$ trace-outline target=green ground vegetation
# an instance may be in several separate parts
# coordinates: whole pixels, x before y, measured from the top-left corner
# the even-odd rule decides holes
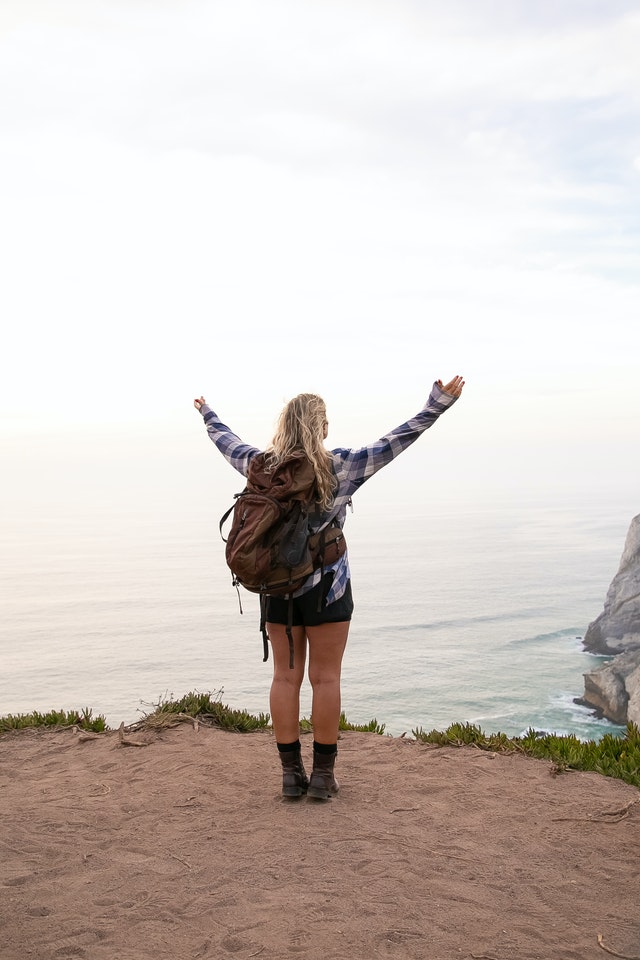
[[[191,692],[176,701],[171,697],[163,698],[156,704],[152,705],[153,709],[145,713],[140,721],[133,725],[133,729],[173,726],[182,721],[191,721],[196,719],[200,722],[233,732],[246,733],[270,727],[270,715],[261,713],[256,716],[244,710],[238,710],[221,703],[222,690],[216,693],[207,693]]]
[[[497,752],[519,752],[525,755],[553,762],[557,773],[572,770],[590,771],[622,780],[640,788],[640,729],[635,723],[629,723],[623,736],[606,734],[598,741],[582,741],[573,735],[558,735],[537,731],[531,728],[521,737],[510,737],[502,733],[486,735],[477,725],[454,723],[444,731],[425,732],[422,728],[413,729],[412,734],[418,742],[440,746],[473,746],[482,750]]]
[[[108,731],[108,727],[104,716],[100,715],[94,717],[91,709],[86,707],[81,710],[53,710],[43,713],[37,711],[27,714],[8,715],[0,718],[0,733],[5,733],[11,730],[46,727],[51,728],[77,727],[84,730],[98,733]]]
[[[552,762],[557,773],[573,770],[589,771],[619,779],[640,788],[640,727],[630,722],[622,736],[606,734],[598,741],[582,741],[573,735],[557,735],[530,729],[521,737],[510,737],[504,733],[485,734],[480,727],[467,723],[454,723],[443,731],[432,730],[426,733],[421,726],[413,729],[412,734],[416,742],[441,747],[460,747],[467,746],[498,753],[517,753]],[[178,699],[168,696],[162,698],[143,713],[141,719],[126,729],[133,730],[171,727],[182,722],[209,724],[228,731],[244,733],[270,728],[269,714],[253,715],[246,711],[232,708],[222,702],[222,691],[215,693],[191,692]],[[90,708],[80,710],[37,712],[0,717],[0,733],[22,729],[75,727],[97,733],[106,732],[109,728],[103,715],[94,716]],[[384,736],[385,726],[374,719],[364,724],[350,723],[343,712],[340,719],[340,730],[366,732]],[[305,718],[301,722],[301,732],[311,732],[311,721]]]

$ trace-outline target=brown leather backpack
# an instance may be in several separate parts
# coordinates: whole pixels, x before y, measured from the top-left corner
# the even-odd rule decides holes
[[[235,587],[241,586],[261,596],[261,628],[263,636],[265,659],[269,658],[264,616],[266,595],[290,597],[315,569],[338,559],[346,551],[346,542],[340,526],[331,525],[311,535],[312,522],[316,512],[316,487],[313,466],[303,453],[295,454],[273,467],[269,467],[264,454],[256,455],[250,463],[245,490],[235,496],[235,503],[220,520],[220,533],[226,544],[225,557],[232,574],[232,582]],[[290,666],[293,662],[293,643],[290,622],[287,626],[291,654]],[[232,522],[226,539],[223,533],[223,526],[232,513]],[[290,601],[290,620],[293,606]]]

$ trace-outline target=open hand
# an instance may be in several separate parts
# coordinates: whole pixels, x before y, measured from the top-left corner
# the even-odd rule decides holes
[[[194,407],[199,411],[202,405],[206,403],[205,399],[202,395],[201,397],[194,399],[193,404],[194,402]]]
[[[465,382],[463,378],[459,376],[456,376],[444,386],[441,380],[437,380],[437,384],[444,393],[456,397],[460,396]]]

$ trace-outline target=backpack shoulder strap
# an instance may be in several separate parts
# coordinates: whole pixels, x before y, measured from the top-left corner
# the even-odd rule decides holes
[[[219,529],[221,537],[225,544],[227,540],[223,533],[223,527],[228,518],[235,508],[236,502],[227,510],[220,520],[219,523]],[[236,494],[235,496],[236,500],[242,494]]]

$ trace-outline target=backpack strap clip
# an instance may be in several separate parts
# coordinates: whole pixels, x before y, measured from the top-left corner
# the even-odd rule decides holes
[[[268,641],[269,639],[266,627],[266,607],[267,597],[265,593],[260,593],[260,629],[263,641],[263,662],[267,662],[269,655],[269,650]]]
[[[267,630],[266,619],[267,596],[263,591],[260,595],[260,629],[263,641],[263,662],[267,662],[269,655],[269,648],[268,644],[269,638]],[[288,596],[288,620],[286,626],[286,633],[289,645],[289,669],[294,669],[294,649],[292,629],[293,611],[293,596],[291,592]]]

